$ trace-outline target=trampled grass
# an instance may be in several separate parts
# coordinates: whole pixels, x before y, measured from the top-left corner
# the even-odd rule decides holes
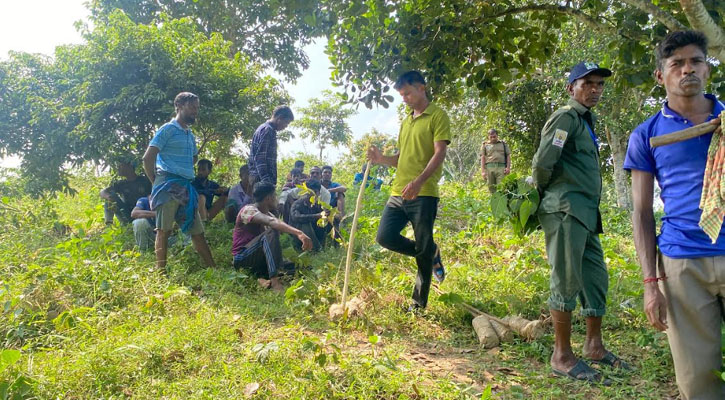
[[[0,323],[0,348],[20,351],[20,360],[0,360],[0,381],[19,397],[49,399],[139,398],[200,399],[240,398],[297,399],[449,399],[471,398],[532,399],[660,399],[676,394],[669,351],[665,336],[650,329],[642,312],[640,275],[635,256],[627,216],[615,210],[605,210],[605,232],[602,241],[610,274],[610,294],[604,334],[609,347],[637,367],[633,374],[604,373],[616,382],[610,387],[590,386],[553,377],[547,365],[553,341],[550,333],[536,342],[517,341],[493,350],[480,349],[470,324],[471,315],[432,294],[429,309],[420,317],[400,311],[412,291],[414,261],[391,253],[373,243],[386,193],[368,192],[357,238],[351,294],[367,289],[373,294],[363,317],[341,324],[328,321],[328,305],[340,300],[343,249],[329,249],[317,255],[305,254],[297,260],[305,266],[290,282],[286,295],[259,289],[255,280],[230,268],[231,226],[218,219],[207,225],[207,236],[220,269],[205,270],[191,248],[175,247],[171,252],[168,276],[153,269],[153,255],[137,253],[129,227],[103,227],[97,181],[79,180],[77,197],[61,195],[49,200],[6,198],[0,208],[0,301],[3,305]],[[466,302],[495,315],[520,314],[532,320],[546,313],[548,270],[541,231],[523,239],[513,237],[509,228],[493,223],[484,184],[445,184],[436,231],[449,274],[441,290],[459,294]],[[580,349],[584,333],[583,319],[576,317],[574,343]]]

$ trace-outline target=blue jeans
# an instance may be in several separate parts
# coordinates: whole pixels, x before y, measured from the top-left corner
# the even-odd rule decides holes
[[[376,239],[379,244],[385,248],[408,256],[415,257],[418,268],[416,282],[412,297],[415,303],[421,307],[426,307],[431,283],[433,262],[436,248],[433,238],[433,228],[437,213],[439,199],[437,197],[421,196],[413,200],[404,200],[399,196],[391,196],[388,200],[382,215]],[[410,221],[413,226],[415,241],[409,239],[399,234]]]

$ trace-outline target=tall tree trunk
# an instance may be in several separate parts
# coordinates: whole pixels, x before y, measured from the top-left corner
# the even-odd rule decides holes
[[[708,12],[705,6],[701,0],[679,0],[682,8],[692,28],[702,31],[708,39],[709,54],[718,59],[721,63],[725,63],[725,31],[711,16]]]
[[[624,161],[627,147],[627,139],[626,135],[610,130],[608,126],[605,126],[605,132],[610,146],[613,159],[614,179],[618,207],[630,211],[632,210],[631,191],[631,187],[626,173],[623,168]]]

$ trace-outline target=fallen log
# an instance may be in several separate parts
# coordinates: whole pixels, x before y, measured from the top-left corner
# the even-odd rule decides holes
[[[546,324],[545,321],[538,320],[532,321],[526,319],[520,316],[508,316],[502,319],[491,315],[477,309],[468,303],[461,302],[457,305],[474,315],[474,320],[482,315],[488,320],[511,330],[526,340],[530,341],[537,340],[545,334],[544,328]],[[440,295],[445,293],[436,285],[432,285],[433,290]],[[506,331],[501,334],[508,337]],[[502,342],[507,340],[498,340]],[[477,328],[474,325],[474,330]],[[497,336],[501,339],[500,335]]]

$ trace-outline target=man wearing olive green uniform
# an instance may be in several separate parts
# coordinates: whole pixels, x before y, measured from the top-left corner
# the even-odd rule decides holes
[[[600,373],[575,356],[571,347],[571,316],[578,298],[581,303],[581,314],[586,318],[587,332],[582,354],[592,362],[607,364],[616,368],[628,368],[627,364],[604,348],[601,336],[601,321],[605,312],[608,287],[608,275],[598,234],[603,233],[599,205],[601,194],[601,179],[597,138],[594,133],[595,116],[589,109],[597,104],[604,88],[604,78],[612,75],[610,71],[591,63],[580,63],[571,70],[567,87],[570,98],[568,104],[555,112],[543,127],[540,145],[533,159],[533,179],[542,195],[538,213],[545,235],[548,259],[551,269],[549,306],[555,330],[555,348],[550,362],[554,373],[576,379],[603,383],[607,382]]]
[[[510,173],[510,151],[506,143],[498,139],[498,133],[496,129],[489,129],[489,141],[483,143],[481,150],[481,159],[483,179],[487,181],[490,193],[496,192],[496,186],[502,181],[504,177]]]
[[[414,302],[406,309],[415,313],[426,307],[432,276],[440,282],[446,277],[440,256],[440,252],[433,238],[433,228],[437,213],[439,198],[438,182],[442,173],[442,165],[450,139],[450,122],[446,113],[427,99],[424,77],[417,71],[409,71],[401,76],[395,83],[394,87],[412,111],[402,121],[398,139],[399,153],[391,156],[382,155],[379,149],[373,146],[368,151],[368,158],[373,163],[397,167],[395,178],[392,185],[391,194],[383,211],[379,226],[376,241],[385,248],[415,258],[418,269],[416,282],[412,297]],[[411,240],[401,235],[402,231],[410,221],[416,240]]]

